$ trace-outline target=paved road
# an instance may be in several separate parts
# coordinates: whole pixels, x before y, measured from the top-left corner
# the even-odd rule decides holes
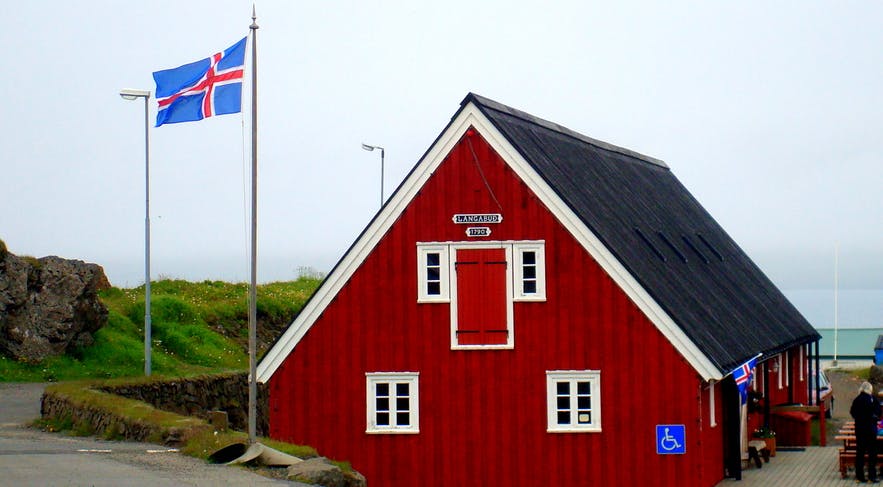
[[[18,384],[0,383],[0,485],[31,486],[208,486],[225,485],[248,486],[307,486],[303,484],[274,480],[254,474],[242,468],[207,464],[200,460],[182,455],[162,446],[142,443],[105,441],[94,438],[81,438],[41,432],[23,425],[39,416],[39,401],[44,386],[40,384]]]

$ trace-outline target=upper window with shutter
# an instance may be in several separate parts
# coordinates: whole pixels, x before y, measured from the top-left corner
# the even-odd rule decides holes
[[[464,248],[457,249],[455,266],[456,278],[455,286],[457,291],[455,305],[456,311],[454,333],[454,343],[458,346],[510,345],[512,309],[507,289],[509,286],[507,248]]]
[[[514,348],[513,316],[513,303],[517,301],[546,301],[545,264],[545,249],[543,241],[515,241],[493,242],[472,242],[417,243],[417,299],[419,303],[450,303],[452,349]]]

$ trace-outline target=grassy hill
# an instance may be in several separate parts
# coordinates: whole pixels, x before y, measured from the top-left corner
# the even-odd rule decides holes
[[[182,376],[243,369],[247,367],[247,284],[215,281],[192,282],[177,280],[151,282],[152,370],[155,375]],[[27,382],[139,376],[143,374],[144,336],[144,286],[131,289],[112,288],[101,293],[101,299],[109,310],[108,324],[94,334],[94,345],[69,351],[66,355],[50,358],[39,364],[24,364],[0,355],[0,381]],[[319,285],[319,279],[301,278],[296,281],[271,283],[258,286],[257,293],[259,357],[284,329]]]

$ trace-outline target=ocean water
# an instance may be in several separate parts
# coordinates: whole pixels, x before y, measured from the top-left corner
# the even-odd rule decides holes
[[[875,328],[839,328],[837,332],[837,356],[845,358],[873,358],[875,353],[874,349],[879,336],[883,334],[883,327]],[[817,330],[822,336],[819,348],[821,358],[831,358],[834,354],[835,330],[832,328],[818,328]]]

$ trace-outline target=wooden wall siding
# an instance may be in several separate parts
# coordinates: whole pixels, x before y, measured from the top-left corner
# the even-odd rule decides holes
[[[767,360],[757,366],[755,379],[758,392],[764,392],[764,381],[770,389],[765,399],[771,408],[785,404],[808,404],[808,372],[806,368],[807,353],[803,355],[803,362],[804,371],[802,380],[800,374],[800,350],[801,346],[790,349],[790,366],[789,370],[790,376],[790,384],[786,382],[783,369],[782,389],[778,387],[778,374],[772,370],[772,364],[775,360]],[[748,436],[755,430],[763,426],[768,420],[764,415],[764,409],[748,414]],[[785,362],[784,357],[782,363],[783,368]]]
[[[785,355],[784,351],[781,355],[780,367],[782,371],[781,389],[779,386],[779,379],[778,372],[773,372],[772,365],[775,361],[775,358],[764,362],[766,370],[769,389],[769,404],[773,406],[792,403],[801,403],[806,404],[808,397],[808,386],[806,380],[806,370],[804,370],[804,376],[803,380],[800,379],[799,360],[799,346],[791,349],[788,360],[790,362],[789,367],[785,368]],[[790,383],[786,378],[786,371],[790,376]]]
[[[798,403],[807,404],[809,396],[808,393],[808,386],[807,355],[804,350],[801,362],[801,348],[805,348],[805,346],[799,346],[791,349],[791,367],[790,367],[792,378],[791,382],[793,394],[793,402]],[[800,369],[801,365],[803,368],[802,379]]]
[[[691,367],[540,203],[478,134],[471,139],[486,178],[500,205],[493,200],[476,167],[468,144],[462,139],[270,381],[270,425],[272,437],[313,445],[326,456],[348,460],[375,485],[394,487],[431,486],[652,485],[711,486],[722,478],[722,427],[709,428],[708,393]],[[492,226],[491,240],[545,240],[547,302],[514,304],[514,350],[451,351],[449,304],[417,304],[415,241],[465,241],[465,226],[451,223],[454,213],[502,213],[504,222]],[[602,433],[546,433],[546,370],[601,370]],[[419,372],[420,434],[366,434],[365,372]],[[655,450],[655,424],[686,424],[687,455],[658,456]]]

